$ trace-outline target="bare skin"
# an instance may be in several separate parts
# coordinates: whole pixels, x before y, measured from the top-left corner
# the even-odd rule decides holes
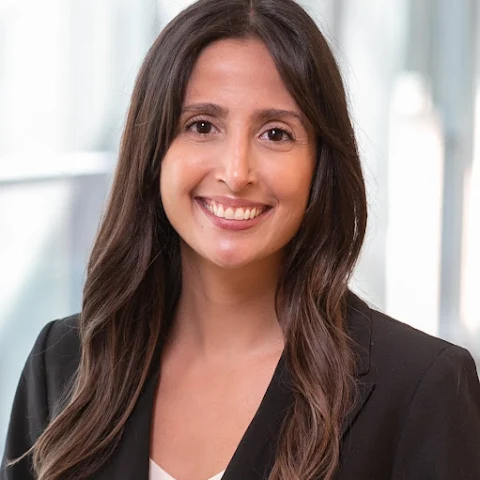
[[[203,50],[188,84],[185,104],[218,104],[229,114],[216,117],[210,109],[202,118],[212,123],[212,129],[200,130],[195,126],[174,141],[163,161],[161,184],[162,201],[168,218],[181,237],[182,273],[182,289],[172,329],[162,355],[161,372],[154,408],[150,453],[152,459],[177,480],[206,480],[225,469],[255,414],[267,389],[284,347],[284,339],[274,307],[274,298],[284,247],[297,231],[305,210],[314,163],[314,148],[308,130],[299,119],[302,113],[286,89],[265,46],[257,40],[223,40]],[[239,232],[219,227],[197,199],[209,194],[267,204],[271,211],[253,227]],[[273,118],[257,115],[258,108],[292,111],[297,115]],[[295,141],[280,133],[284,128],[295,135]]]
[[[256,282],[232,281],[232,272],[205,281],[208,274],[196,277],[193,273],[183,281],[185,285],[179,304],[173,330],[162,357],[162,370],[155,403],[151,450],[151,458],[177,480],[206,480],[225,469],[261,402],[283,350],[283,338],[273,307],[275,278],[258,277]]]

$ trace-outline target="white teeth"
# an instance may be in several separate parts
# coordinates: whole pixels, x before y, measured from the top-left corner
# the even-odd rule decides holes
[[[239,208],[235,210],[235,214],[234,216],[235,220],[243,220],[244,214],[244,212],[242,208]]]
[[[233,209],[229,207],[225,210],[224,217],[226,219],[234,219],[235,217],[235,213]]]
[[[262,208],[239,208],[235,209],[231,207],[224,208],[223,205],[214,203],[210,204],[204,202],[205,207],[213,214],[218,217],[227,219],[232,220],[246,220],[254,218],[264,211]]]

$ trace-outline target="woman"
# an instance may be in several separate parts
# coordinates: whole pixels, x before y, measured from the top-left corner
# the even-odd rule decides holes
[[[5,459],[14,460],[2,470],[2,479],[112,479],[149,478],[185,480],[222,480],[479,479],[480,471],[480,388],[473,360],[465,350],[418,332],[373,310],[348,291],[347,283],[363,242],[367,217],[364,183],[339,71],[324,38],[307,14],[291,0],[200,0],[173,20],[160,35],[146,57],[135,86],[110,199],[90,260],[81,315],[49,323],[41,332],[25,367],[14,402]]]

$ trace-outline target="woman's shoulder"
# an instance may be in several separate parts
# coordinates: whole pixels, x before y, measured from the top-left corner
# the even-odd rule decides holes
[[[349,310],[348,323],[352,338],[359,352],[365,373],[368,371],[377,378],[401,380],[402,376],[406,380],[414,377],[421,378],[429,371],[438,368],[445,370],[452,369],[457,370],[467,365],[471,368],[476,369],[471,355],[467,350],[443,339],[430,335],[367,305],[367,303],[352,294],[349,300]]]
[[[479,467],[478,456],[480,425],[480,385],[474,361],[468,350],[427,334],[370,307],[356,297],[349,305],[348,325],[360,359],[361,370],[358,379],[359,395],[356,409],[350,418],[356,418],[350,430],[348,461],[344,468],[350,472],[365,464],[365,458],[377,455],[380,444],[384,454],[382,461],[370,466],[390,472],[392,478],[460,478],[454,473],[462,470],[469,479],[478,478]],[[362,444],[361,450],[349,446]],[[380,478],[374,474],[368,478]]]
[[[79,314],[75,314],[64,318],[51,321],[44,326],[40,332],[35,343],[32,353],[42,354],[47,365],[61,364],[70,359],[78,358],[80,354],[79,315]]]
[[[28,359],[23,373],[27,376],[44,376],[47,390],[50,398],[55,399],[61,397],[66,385],[72,380],[78,368],[80,360],[81,353],[79,329],[79,315],[75,314],[61,319],[51,321],[44,326],[38,335]]]

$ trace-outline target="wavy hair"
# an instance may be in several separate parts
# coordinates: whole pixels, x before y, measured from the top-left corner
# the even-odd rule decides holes
[[[312,125],[316,135],[316,162],[308,204],[301,227],[287,247],[276,294],[276,310],[285,338],[285,359],[290,375],[294,399],[291,410],[285,418],[269,480],[312,480],[318,476],[331,480],[338,466],[341,424],[353,403],[355,390],[354,358],[346,327],[346,300],[349,279],[362,246],[367,220],[365,185],[340,73],[327,41],[307,13],[294,0],[200,0],[182,12],[165,27],[148,52],[137,78],[124,130],[114,181],[88,265],[80,321],[81,359],[75,380],[64,406],[50,422],[33,447],[33,465],[39,480],[86,479],[100,468],[118,444],[126,421],[135,405],[152,365],[159,340],[167,332],[181,287],[179,238],[167,219],[160,200],[159,179],[162,160],[176,134],[186,86],[193,67],[202,49],[213,42],[225,38],[257,38],[266,45],[288,90]]]

